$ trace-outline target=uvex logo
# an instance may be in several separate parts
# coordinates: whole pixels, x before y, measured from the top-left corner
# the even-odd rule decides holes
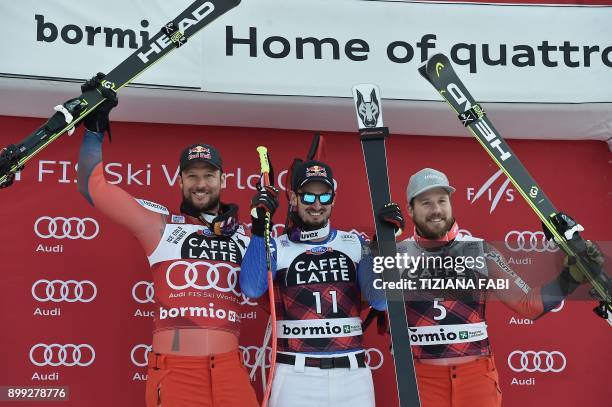
[[[502,162],[511,157],[510,151],[505,151],[501,145],[501,140],[486,122],[482,120],[478,120],[474,125],[482,137],[484,138],[491,148],[491,150]],[[454,83],[450,83],[446,88],[458,105],[463,105],[461,110],[464,112],[473,107],[459,87]]]
[[[205,2],[197,8],[191,13],[194,19],[188,17],[181,20],[178,24],[178,30],[184,33],[186,29],[197,24],[208,15],[214,11],[215,7],[212,2]],[[155,41],[150,44],[150,49],[144,52],[139,52],[137,55],[144,64],[149,63],[149,57],[153,54],[158,54],[162,52],[162,50],[173,44],[170,38],[166,34],[162,35]]]
[[[316,238],[318,235],[319,234],[315,231],[316,232],[302,232],[301,237],[302,240],[307,240],[312,238]]]

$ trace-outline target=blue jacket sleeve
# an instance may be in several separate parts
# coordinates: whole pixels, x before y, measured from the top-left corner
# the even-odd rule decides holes
[[[264,294],[268,289],[265,241],[263,237],[253,235],[248,246],[242,262],[239,280],[241,290],[248,298],[258,298]],[[276,278],[276,242],[271,238],[271,258],[273,278]]]
[[[363,296],[373,308],[379,311],[383,311],[387,309],[387,305],[385,293],[382,288],[375,288],[375,280],[383,278],[380,274],[373,272],[373,266],[374,262],[367,243],[363,240],[360,239],[362,244],[362,257],[357,266],[357,279]]]

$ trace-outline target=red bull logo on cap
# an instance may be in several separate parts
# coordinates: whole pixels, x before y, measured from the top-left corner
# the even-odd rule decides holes
[[[190,160],[198,158],[205,159],[211,159],[212,157],[209,148],[202,146],[196,146],[194,147],[189,149],[188,155],[187,159]]]
[[[309,166],[306,170],[306,177],[314,177],[312,176],[326,177],[327,179],[327,173],[325,168],[321,166],[317,165]]]

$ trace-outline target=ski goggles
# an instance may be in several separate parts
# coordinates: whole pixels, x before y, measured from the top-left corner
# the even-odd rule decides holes
[[[301,202],[306,205],[311,205],[315,203],[318,198],[321,205],[328,205],[332,203],[333,197],[333,193],[328,192],[320,194],[308,193],[298,193]]]

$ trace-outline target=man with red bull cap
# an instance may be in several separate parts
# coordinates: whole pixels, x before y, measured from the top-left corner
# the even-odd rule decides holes
[[[156,318],[151,352],[148,356],[148,374],[146,394],[147,407],[196,407],[256,407],[258,403],[239,352],[240,319],[239,315],[242,297],[238,284],[238,273],[249,239],[242,226],[238,222],[237,205],[220,202],[220,190],[225,178],[220,154],[212,145],[198,143],[187,147],[180,155],[179,185],[182,196],[180,212],[174,214],[161,205],[141,199],[135,199],[122,189],[107,182],[104,176],[101,147],[104,134],[109,128],[109,112],[118,103],[113,91],[105,90],[106,101],[84,119],[86,131],[80,153],[78,169],[78,187],[89,203],[114,221],[128,228],[142,245],[151,265],[155,290]],[[101,77],[97,76],[83,85],[83,91],[98,88]]]
[[[335,183],[331,167],[323,162],[311,160],[298,164],[291,175],[290,207],[290,222],[283,235],[271,240],[272,268],[276,291],[277,364],[269,403],[270,407],[371,407],[375,405],[373,384],[370,369],[366,364],[360,315],[362,297],[376,310],[386,310],[384,291],[374,289],[372,264],[367,258],[369,249],[357,234],[331,228],[330,218],[336,197]],[[261,297],[268,289],[264,238],[264,212],[273,213],[278,205],[276,191],[267,187],[258,192],[251,202],[256,214],[253,218],[252,239],[244,259],[240,282],[244,293],[250,297]],[[403,227],[400,208],[391,203],[380,216],[384,220]]]
[[[536,319],[553,309],[585,279],[578,268],[567,263],[558,277],[541,287],[531,287],[516,274],[506,262],[501,253],[481,239],[460,235],[451,207],[451,195],[455,190],[449,183],[445,173],[426,167],[411,176],[407,189],[408,211],[414,223],[413,236],[398,244],[398,253],[414,260],[404,268],[404,276],[424,280],[434,278],[461,280],[508,280],[508,288],[494,290],[495,295],[508,306],[525,317]],[[487,291],[480,289],[460,290],[452,289],[413,292],[407,297],[406,311],[422,407],[501,407],[501,391],[498,384],[498,375],[489,343],[485,313]],[[436,259],[454,259],[457,266],[459,258],[481,259],[481,264],[465,269],[434,266]],[[601,264],[604,259],[596,247],[589,243],[589,255],[592,260]],[[465,282],[461,287],[472,287]]]

